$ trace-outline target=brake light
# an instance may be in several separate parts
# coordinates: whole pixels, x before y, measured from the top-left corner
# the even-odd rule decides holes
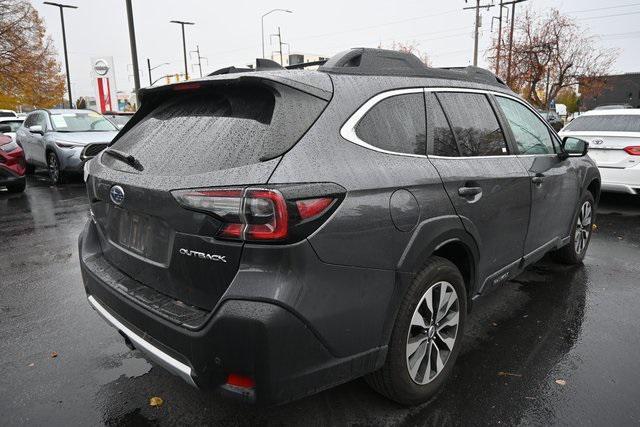
[[[172,89],[175,91],[191,90],[200,88],[202,84],[198,83],[181,83],[183,84],[178,84],[173,86]]]
[[[624,148],[624,151],[630,155],[636,156],[640,156],[640,146],[629,146]]]
[[[235,240],[256,241],[282,241],[291,238],[291,228],[300,225],[307,234],[314,226],[313,220],[319,218],[329,210],[336,198],[332,197],[325,197],[306,199],[289,202],[278,189],[249,188],[245,189],[235,188],[214,189],[182,190],[171,192],[180,204],[187,208],[210,213],[222,220],[223,224],[217,232],[216,237]],[[301,237],[299,232],[293,237]]]

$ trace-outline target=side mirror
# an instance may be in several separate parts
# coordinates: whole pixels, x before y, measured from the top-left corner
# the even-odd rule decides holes
[[[572,137],[564,137],[562,140],[562,147],[566,158],[567,157],[581,157],[586,155],[588,151],[589,146],[588,142],[578,138]]]
[[[4,124],[0,124],[0,133],[7,133],[12,132],[12,129],[10,125]]]
[[[28,128],[29,132],[42,135],[43,133],[44,135],[43,129],[41,125],[33,125]]]

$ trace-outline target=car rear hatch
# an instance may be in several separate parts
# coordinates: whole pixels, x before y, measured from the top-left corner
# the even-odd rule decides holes
[[[156,292],[193,306],[208,310],[212,309],[231,282],[239,266],[243,243],[214,238],[225,221],[215,215],[185,208],[177,202],[174,190],[266,184],[280,157],[300,139],[321,113],[331,97],[330,83],[315,75],[313,80],[322,83],[314,85],[269,74],[253,74],[184,83],[142,92],[142,107],[105,152],[91,163],[87,187],[105,261],[149,289],[149,298],[154,299]]]
[[[625,114],[618,112],[612,112],[611,114],[585,115],[577,118],[566,126],[562,133],[563,136],[577,137],[589,142],[589,154],[599,167],[622,169],[632,167],[640,163],[640,114]]]

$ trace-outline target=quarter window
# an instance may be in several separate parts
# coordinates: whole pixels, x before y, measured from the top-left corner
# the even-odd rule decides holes
[[[359,139],[371,145],[384,150],[401,153],[426,155],[426,133],[424,100],[422,92],[414,94],[397,95],[382,100],[368,111],[356,126],[355,131]]]
[[[516,101],[500,96],[496,96],[497,101],[505,115],[512,131],[520,154],[550,154],[554,153],[553,143],[547,126],[532,112],[527,107]]]
[[[468,157],[473,156],[487,156],[506,155],[508,151],[505,138],[492,108],[485,94],[467,93],[448,93],[444,92],[437,95],[450,122],[462,156]]]

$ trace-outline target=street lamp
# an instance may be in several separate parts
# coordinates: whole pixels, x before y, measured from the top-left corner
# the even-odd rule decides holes
[[[169,65],[169,63],[168,62],[162,63],[153,67],[151,67],[150,59],[148,58],[147,57],[148,73],[150,86],[154,85],[153,84],[152,80],[151,71],[165,65]]]
[[[262,15],[261,18],[261,28],[262,54],[262,58],[265,58],[265,54],[264,35],[264,18],[268,15],[275,12],[280,12],[293,13],[293,11],[285,9],[273,9],[268,12]]]
[[[77,6],[63,4],[51,2],[44,2],[44,4],[54,6],[59,8],[61,20],[63,40],[63,45],[67,83],[69,102],[70,108],[73,108],[73,104],[71,91],[70,74],[69,69],[67,48],[66,39],[66,35],[63,9],[66,8],[77,9]]]
[[[169,22],[179,24],[181,25],[182,34],[183,48],[184,61],[185,73],[185,80],[189,79],[188,73],[187,58],[186,46],[185,35],[184,25],[195,25],[195,23],[191,22],[173,20]]]

